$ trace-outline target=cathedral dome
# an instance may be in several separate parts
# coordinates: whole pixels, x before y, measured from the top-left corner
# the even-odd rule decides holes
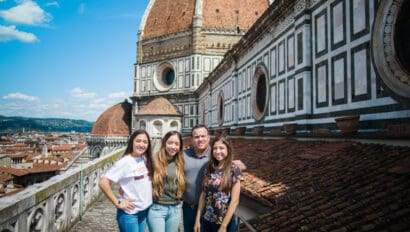
[[[115,105],[109,108],[99,116],[97,120],[94,124],[92,129],[91,134],[96,135],[110,135],[129,136],[131,129],[130,131],[131,126],[131,122],[132,104],[126,101]]]
[[[213,29],[231,31],[245,30],[249,29],[252,25],[262,14],[269,7],[269,0],[263,0],[211,0],[151,0],[144,15],[140,28],[142,32],[142,39],[151,39],[180,32],[184,32],[192,30],[195,18],[201,20],[198,26],[204,29]]]

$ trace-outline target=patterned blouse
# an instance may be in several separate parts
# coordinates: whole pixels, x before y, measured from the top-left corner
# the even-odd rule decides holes
[[[220,187],[222,174],[223,174],[222,170],[217,170],[213,173],[211,173],[211,177],[208,181],[208,183],[205,189],[205,210],[204,219],[212,223],[221,224],[226,213],[231,199],[231,192],[221,192]],[[232,164],[231,174],[233,179],[231,179],[233,184],[242,179],[242,173],[240,169],[234,164]]]

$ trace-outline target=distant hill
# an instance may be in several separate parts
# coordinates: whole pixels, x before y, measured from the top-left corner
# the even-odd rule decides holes
[[[61,119],[55,118],[37,118],[15,117],[7,117],[0,115],[0,132],[22,132],[24,127],[25,131],[53,132],[69,132],[73,131],[78,132],[91,132],[92,127],[94,122],[91,122],[83,120]]]

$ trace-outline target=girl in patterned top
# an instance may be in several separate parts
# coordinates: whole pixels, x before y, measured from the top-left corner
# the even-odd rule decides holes
[[[216,232],[223,232],[227,231],[232,232],[236,231],[236,222],[233,217],[235,211],[239,203],[240,191],[240,181],[242,177],[242,173],[238,166],[233,163],[233,148],[230,140],[226,135],[222,135],[215,138],[211,146],[211,154],[208,166],[208,168],[204,177],[203,188],[199,201],[197,215],[194,230],[196,232],[200,232],[201,226],[201,222],[203,231]]]

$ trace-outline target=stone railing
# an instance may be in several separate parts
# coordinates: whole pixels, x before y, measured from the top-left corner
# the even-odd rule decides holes
[[[101,192],[98,185],[101,175],[124,153],[124,148],[115,151],[108,155],[92,161],[82,166],[53,177],[46,181],[29,187],[23,191],[11,196],[0,198],[0,232],[28,231],[32,232],[67,231],[81,218],[83,214],[99,196]]]

